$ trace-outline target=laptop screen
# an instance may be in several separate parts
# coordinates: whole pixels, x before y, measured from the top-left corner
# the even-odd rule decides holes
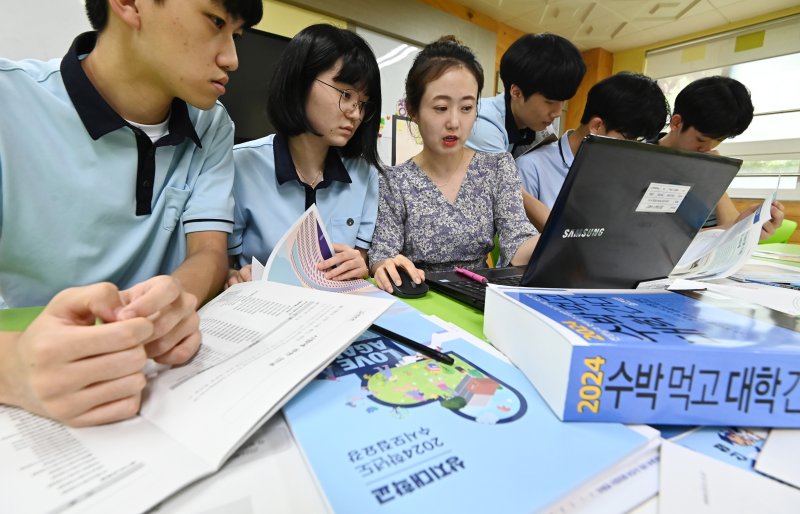
[[[739,170],[741,160],[724,157],[670,149],[654,145],[589,135],[583,142],[570,169],[521,282],[523,286],[586,288],[635,288],[640,282],[664,278],[670,273]]]

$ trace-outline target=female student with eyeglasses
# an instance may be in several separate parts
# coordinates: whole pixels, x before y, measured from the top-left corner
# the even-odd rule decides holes
[[[333,241],[335,255],[320,265],[328,279],[341,280],[365,277],[368,272],[366,261],[377,214],[379,159],[377,149],[379,119],[376,112],[381,100],[379,71],[375,56],[364,40],[353,32],[322,24],[310,26],[300,32],[290,41],[277,66],[268,92],[267,112],[278,133],[235,146],[233,151],[235,163],[235,226],[228,245],[234,268],[229,275],[228,285],[251,279],[249,264],[254,256],[264,263],[281,237],[312,203],[316,205]]]

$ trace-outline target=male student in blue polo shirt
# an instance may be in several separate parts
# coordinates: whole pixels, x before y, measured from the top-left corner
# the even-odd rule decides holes
[[[730,77],[718,76],[698,78],[680,91],[676,98],[668,132],[660,134],[651,141],[663,146],[676,149],[706,153],[719,153],[714,149],[724,140],[740,135],[748,128],[753,118],[754,109],[749,92],[744,84]],[[749,215],[757,206],[740,213],[726,192],[706,222],[705,227],[726,227]],[[771,207],[771,220],[762,226],[761,239],[769,238],[782,223],[784,218],[784,206],[776,200]]]
[[[86,11],[95,31],[78,36],[64,58],[48,62],[0,60],[0,98],[4,103],[0,120],[0,294],[11,307],[48,304],[26,331],[0,333],[0,403],[17,406],[76,426],[106,423],[136,415],[146,381],[143,372],[147,356],[166,364],[183,364],[199,350],[200,338],[195,308],[220,290],[227,272],[226,238],[232,227],[233,127],[217,97],[224,93],[229,74],[239,66],[233,38],[262,17],[261,0],[86,0]]]
[[[669,115],[669,105],[662,91],[655,80],[637,73],[620,72],[597,83],[589,90],[580,125],[576,129],[567,131],[558,141],[541,146],[517,159],[517,167],[526,191],[545,205],[547,209],[542,216],[535,220],[536,224],[543,226],[556,200],[582,141],[587,135],[592,134],[631,140],[649,139],[655,136],[664,127]]]
[[[552,34],[526,34],[512,44],[502,56],[499,70],[505,91],[494,97],[481,99],[479,103],[477,118],[466,146],[475,150],[489,152],[509,152],[516,158],[533,148],[549,137],[555,137],[546,130],[561,114],[563,103],[575,94],[586,72],[586,66],[578,49],[568,39]],[[523,194],[526,213],[532,222],[548,209],[528,194]]]

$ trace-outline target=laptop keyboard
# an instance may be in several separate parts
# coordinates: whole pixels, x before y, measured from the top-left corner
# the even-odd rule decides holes
[[[449,282],[448,286],[459,291],[479,301],[476,303],[482,306],[485,301],[486,289],[486,285],[475,281],[460,281],[456,282]],[[523,275],[514,275],[505,277],[493,278],[491,281],[492,284],[515,286],[519,285]]]

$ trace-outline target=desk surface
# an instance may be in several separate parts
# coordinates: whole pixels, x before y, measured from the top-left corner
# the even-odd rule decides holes
[[[20,331],[25,329],[42,310],[42,307],[29,307],[25,308],[5,309],[0,309],[0,331]]]
[[[443,320],[454,324],[481,339],[486,340],[483,331],[483,323],[484,319],[483,312],[439,293],[431,290],[425,297],[417,299],[404,299],[405,302],[425,314],[437,316]]]
[[[425,297],[417,299],[406,299],[402,300],[425,314],[437,316],[442,319],[452,323],[481,339],[486,339],[483,330],[483,312],[431,290]],[[0,330],[23,330],[42,309],[38,307],[0,310]],[[786,244],[759,245],[756,250],[760,249],[790,253],[800,253],[800,245]],[[785,261],[778,261],[771,259],[758,259],[765,262],[779,262],[800,267],[800,263],[796,263]]]

